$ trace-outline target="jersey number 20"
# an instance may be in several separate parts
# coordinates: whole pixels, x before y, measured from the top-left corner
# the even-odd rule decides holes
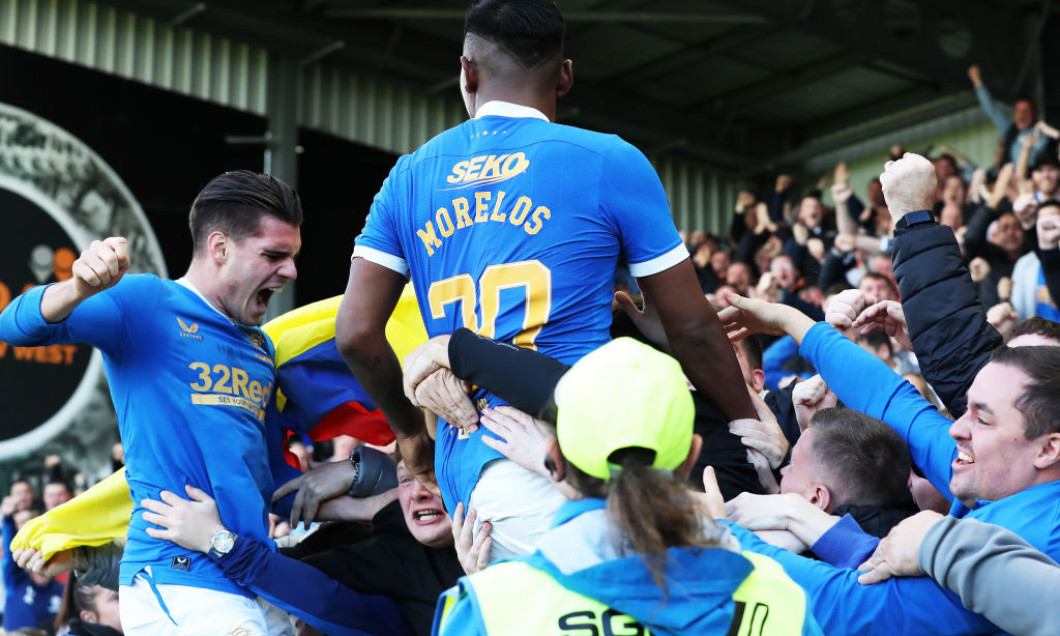
[[[495,338],[497,316],[500,312],[501,290],[520,287],[525,289],[525,308],[522,328],[512,341],[515,345],[536,350],[535,340],[548,320],[551,308],[551,271],[539,261],[533,260],[488,266],[476,284],[469,274],[462,274],[433,283],[427,291],[432,319],[444,318],[447,306],[460,301],[464,326],[488,338]],[[481,311],[482,322],[479,326],[477,308]]]

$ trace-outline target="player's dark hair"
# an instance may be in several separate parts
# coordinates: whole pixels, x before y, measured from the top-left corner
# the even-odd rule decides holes
[[[271,216],[294,227],[300,227],[303,219],[300,200],[297,194],[289,185],[270,175],[241,170],[227,172],[213,179],[200,191],[192,205],[189,217],[189,223],[195,252],[205,248],[207,236],[218,230],[237,242],[257,233],[262,216]]]
[[[470,34],[480,37],[500,47],[525,69],[529,70],[558,54],[562,54],[565,25],[562,15],[552,0],[481,0],[473,5],[466,14],[464,32],[465,38]]]

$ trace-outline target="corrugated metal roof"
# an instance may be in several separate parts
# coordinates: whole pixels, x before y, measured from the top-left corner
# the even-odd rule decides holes
[[[982,162],[990,161],[995,135],[974,106],[962,76],[964,62],[945,58],[983,50],[983,41],[972,38],[965,27],[999,10],[986,3],[969,8],[961,24],[936,22],[949,0],[915,15],[899,0],[849,0],[817,9],[816,22],[768,0],[663,0],[624,10],[602,9],[592,0],[564,0],[568,20],[567,50],[577,62],[576,90],[560,104],[564,123],[618,132],[654,157],[680,227],[724,232],[739,176],[804,166],[808,172],[828,170],[840,158],[850,161],[856,177],[873,163],[892,142],[914,148],[940,138]],[[466,117],[455,91],[455,54],[459,49],[459,19],[467,0],[439,0],[415,8],[412,1],[320,0],[293,5],[276,0],[221,0],[193,5],[184,0],[0,0],[0,42],[255,114],[266,115],[270,56],[283,55],[304,60],[296,109],[298,124],[396,153],[404,153]],[[926,25],[944,30],[948,47],[927,65],[909,65],[907,55],[876,42],[857,42],[858,20],[877,15],[889,37],[921,38]],[[1038,2],[1022,0],[1021,15],[1029,15]]]
[[[56,58],[97,70],[257,114],[265,114],[266,79],[268,68],[268,52],[266,48],[184,28],[169,26],[153,18],[93,2],[77,0],[0,0],[0,43]]]

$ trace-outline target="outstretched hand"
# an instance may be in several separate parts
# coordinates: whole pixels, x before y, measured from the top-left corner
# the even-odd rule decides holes
[[[444,419],[456,428],[463,428],[472,433],[476,431],[480,415],[468,395],[471,388],[469,384],[458,378],[447,368],[440,368],[425,378],[415,389],[415,402]]]
[[[402,364],[403,378],[403,387],[406,397],[417,407],[424,406],[417,402],[416,391],[420,383],[429,376],[441,368],[449,368],[448,349],[448,344],[451,337],[448,333],[432,338],[416,348],[406,356]]]
[[[48,560],[44,560],[43,553],[31,548],[26,548],[13,551],[12,557],[20,568],[41,576],[51,577],[75,569],[85,569],[85,564],[79,562],[77,557],[78,549],[74,548],[57,552]]]
[[[618,306],[631,320],[640,332],[655,346],[665,351],[669,351],[669,345],[666,334],[657,310],[655,306],[646,294],[642,294],[642,308],[638,308],[633,298],[625,292],[620,291],[615,294],[614,299]]]
[[[789,447],[789,443],[777,421],[776,417],[757,393],[749,390],[751,399],[756,411],[757,419],[740,419],[729,422],[728,426],[731,433],[740,437],[743,445],[749,449],[758,453],[767,460],[769,469],[777,469],[786,457]]]
[[[335,497],[347,494],[356,475],[350,461],[338,461],[321,464],[310,471],[285,483],[276,490],[273,496],[274,502],[292,492],[298,492],[292,504],[290,521],[292,528],[296,528],[302,518],[307,525],[315,520],[321,505],[326,501]]]
[[[694,500],[701,513],[711,519],[727,519],[725,504],[713,467],[708,465],[704,470],[702,478],[704,489],[703,493],[693,493]]]
[[[813,320],[792,307],[779,303],[773,303],[762,300],[747,298],[731,292],[725,292],[725,298],[730,305],[717,314],[721,324],[732,342],[736,342],[750,335],[758,334],[775,335],[790,335],[800,343],[806,332],[815,324]]]
[[[852,326],[861,330],[862,334],[877,330],[882,331],[895,340],[902,349],[911,351],[913,348],[902,306],[897,301],[885,300],[876,303],[863,310],[853,322]]]
[[[852,328],[853,324],[866,308],[874,304],[875,299],[866,295],[858,289],[847,289],[834,296],[828,304],[825,320],[836,329],[842,331]]]
[[[543,460],[547,451],[547,438],[535,422],[533,417],[511,406],[499,406],[482,412],[481,424],[498,437],[484,435],[481,440],[485,445],[497,451],[524,469],[534,472],[548,478],[550,473],[545,469]]]

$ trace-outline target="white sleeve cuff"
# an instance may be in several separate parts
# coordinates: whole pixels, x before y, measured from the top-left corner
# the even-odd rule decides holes
[[[639,263],[629,263],[628,265],[631,275],[636,278],[646,277],[666,270],[680,263],[689,257],[689,252],[682,242],[668,252],[651,260]]]
[[[359,257],[387,268],[398,273],[406,278],[409,278],[410,272],[409,266],[405,260],[397,256],[392,255],[385,252],[361,245],[355,245],[351,259]]]

